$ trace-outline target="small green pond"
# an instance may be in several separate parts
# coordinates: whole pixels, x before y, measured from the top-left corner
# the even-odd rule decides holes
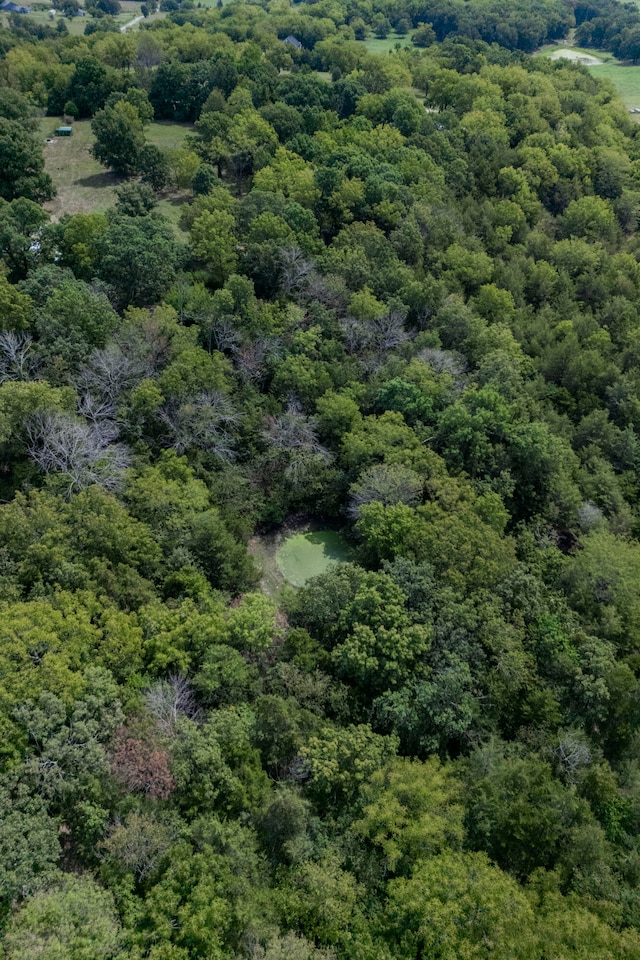
[[[345,540],[338,532],[329,530],[297,534],[289,537],[281,544],[276,553],[276,564],[283,577],[293,586],[302,586],[311,578],[325,572],[330,565],[339,562],[346,562],[351,558],[349,548]]]

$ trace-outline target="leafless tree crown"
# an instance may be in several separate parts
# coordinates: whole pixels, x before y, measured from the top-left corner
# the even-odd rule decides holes
[[[228,462],[234,459],[235,454],[232,428],[238,424],[240,418],[228,397],[219,391],[207,391],[190,400],[167,403],[160,411],[160,419],[167,429],[169,445],[178,452],[183,453],[192,448],[205,450],[223,461]]]
[[[37,371],[39,363],[32,353],[33,341],[29,335],[12,331],[2,331],[0,335],[0,383],[8,381],[27,381],[33,379]]]
[[[118,426],[108,420],[87,423],[69,415],[52,412],[35,415],[28,424],[28,451],[34,462],[46,473],[57,473],[66,479],[68,495],[97,483],[110,491],[117,489],[122,485],[124,472],[131,462],[130,453],[124,444],[116,442],[118,434]]]
[[[351,485],[348,512],[353,519],[358,519],[363,505],[377,501],[387,505],[401,504],[414,505],[420,501],[424,486],[422,478],[411,469],[401,465],[376,464],[364,472],[355,484]]]
[[[284,412],[276,417],[268,417],[263,435],[268,447],[268,453],[274,460],[283,460],[283,472],[288,481],[295,487],[301,486],[308,477],[311,470],[320,463],[328,463],[331,459],[331,454],[319,442],[316,425],[313,419],[303,414],[294,402],[290,402]]]
[[[159,680],[145,690],[144,701],[147,709],[154,719],[158,730],[165,735],[171,736],[175,733],[176,725],[181,717],[186,717],[193,720],[197,719],[199,711],[197,700],[190,682],[185,676],[178,674],[172,674],[166,679]]]

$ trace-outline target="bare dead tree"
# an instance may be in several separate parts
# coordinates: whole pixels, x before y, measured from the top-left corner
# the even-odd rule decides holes
[[[190,400],[182,402],[170,402],[162,408],[159,415],[161,420],[168,430],[170,446],[181,454],[192,448],[202,449],[226,462],[233,460],[235,455],[232,427],[239,422],[240,416],[234,409],[228,397],[218,391],[207,391]]]
[[[25,381],[33,379],[40,363],[32,354],[33,341],[29,335],[12,331],[3,331],[0,335],[0,383],[8,381]]]
[[[345,312],[349,297],[349,292],[342,278],[335,276],[324,276],[313,269],[299,291],[300,298],[307,302],[316,301],[331,309],[341,313]]]
[[[351,355],[358,355],[371,347],[371,333],[366,324],[358,320],[352,316],[346,316],[340,320],[340,325],[343,334],[345,350]]]
[[[280,252],[282,284],[283,291],[287,293],[304,288],[315,273],[315,269],[296,243],[282,248]]]
[[[239,350],[242,343],[242,336],[235,323],[233,316],[225,316],[208,318],[205,323],[201,324],[202,329],[206,332],[208,340],[208,347],[210,352],[214,349],[222,352],[235,353]]]
[[[415,331],[407,331],[405,327],[405,314],[398,310],[389,310],[379,317],[363,321],[350,316],[343,318],[340,323],[343,332],[345,348],[350,355],[358,355],[367,368],[374,369],[384,360],[384,355],[390,350],[395,349],[415,336]]]
[[[314,468],[331,460],[331,455],[319,442],[315,423],[313,419],[304,415],[294,404],[290,403],[284,413],[277,417],[268,417],[263,436],[268,445],[268,456],[277,461],[281,462],[284,475],[294,488],[302,486]]]
[[[153,717],[159,732],[167,736],[173,736],[178,722],[181,717],[186,717],[192,720],[197,719],[199,712],[197,700],[190,682],[185,676],[178,674],[172,674],[167,678],[158,681],[144,691],[144,701],[148,711]]]
[[[271,338],[263,337],[242,345],[235,353],[234,361],[241,377],[248,382],[259,383],[264,379],[267,372],[269,360],[278,356],[281,351],[281,341],[277,338]]]
[[[406,316],[402,311],[393,309],[370,321],[371,341],[374,349],[380,354],[390,350],[395,349],[415,336],[415,332],[407,331],[405,324]]]
[[[116,342],[103,349],[93,351],[86,365],[79,372],[78,384],[81,391],[92,395],[115,406],[122,394],[133,389],[143,379],[151,375],[153,371],[149,358],[135,353],[128,353]]]
[[[97,429],[111,432],[116,440],[120,429],[116,423],[117,411],[116,402],[92,393],[82,393],[78,401],[78,413]]]
[[[436,373],[450,373],[456,380],[464,376],[467,370],[467,364],[465,358],[460,354],[456,352],[437,348],[425,348],[418,354],[417,358],[428,364]]]
[[[328,453],[319,442],[315,421],[301,412],[291,401],[284,412],[276,417],[268,417],[263,435],[270,446],[277,451],[294,451],[307,450],[315,454],[329,457]]]
[[[130,464],[131,458],[127,447],[123,444],[115,442],[118,434],[117,425],[107,420],[101,422],[87,423],[68,415],[51,412],[35,415],[27,425],[29,456],[46,473],[58,473],[67,480],[67,496],[94,484],[98,484],[109,490],[118,489],[122,483],[124,471]]]
[[[129,792],[140,792],[147,796],[159,799],[167,799],[174,790],[175,784],[170,771],[168,751],[152,743],[127,735],[127,730],[121,730],[116,740],[111,769],[116,780]]]
[[[170,340],[162,324],[152,315],[137,323],[130,323],[117,333],[114,341],[125,356],[147,365],[150,375],[168,362],[170,355]]]
[[[352,519],[357,520],[364,505],[377,501],[389,506],[401,503],[412,506],[419,502],[423,491],[423,480],[416,472],[402,465],[396,464],[376,464],[364,472],[350,488],[350,498],[348,508],[348,514]]]
[[[571,783],[577,780],[580,770],[592,763],[593,752],[583,733],[575,730],[568,730],[560,733],[558,744],[553,752],[555,758],[566,780]]]
[[[170,847],[176,836],[175,828],[136,812],[131,812],[123,823],[118,819],[110,829],[108,837],[101,845],[103,858],[116,862],[133,871],[138,879],[142,880],[154,871]]]

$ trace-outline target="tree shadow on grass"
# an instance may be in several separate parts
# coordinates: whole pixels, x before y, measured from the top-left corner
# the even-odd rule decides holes
[[[327,530],[308,532],[302,535],[308,543],[321,547],[323,555],[330,559],[340,562],[349,562],[352,558],[353,550],[343,536],[338,531]]]
[[[90,189],[97,189],[117,185],[122,181],[113,173],[105,171],[106,172],[91,175],[74,181],[74,185]]]

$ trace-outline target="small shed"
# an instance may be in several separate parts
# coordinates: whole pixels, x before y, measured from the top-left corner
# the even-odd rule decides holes
[[[72,126],[63,125],[56,128],[55,133],[56,137],[68,137],[72,136],[73,130]]]
[[[284,39],[283,43],[293,46],[294,48],[298,50],[302,49],[302,43],[296,38],[291,34]]]

